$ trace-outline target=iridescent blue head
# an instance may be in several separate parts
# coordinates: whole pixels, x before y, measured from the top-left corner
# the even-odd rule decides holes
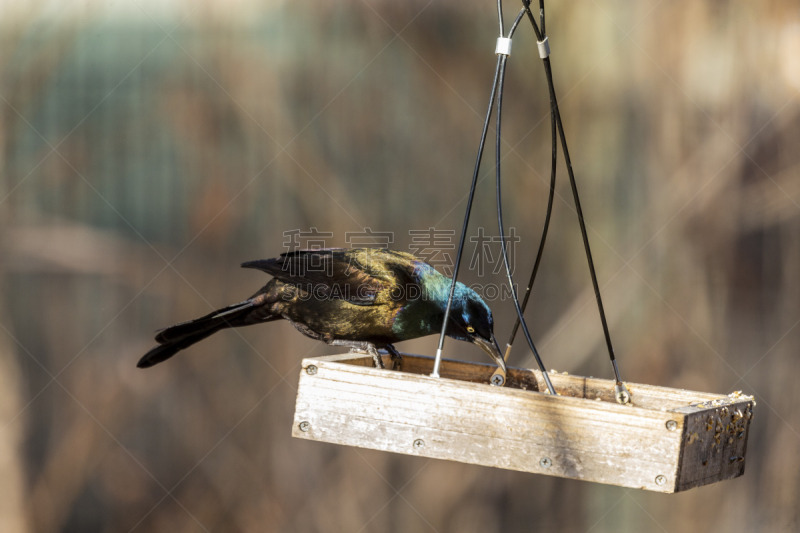
[[[470,342],[480,347],[505,371],[506,367],[504,359],[493,334],[493,319],[491,310],[481,297],[473,290],[462,283],[457,281],[455,289],[453,301],[446,331],[447,335],[456,339]]]
[[[460,282],[456,282],[446,333],[448,336],[475,344],[483,350],[505,371],[505,363],[493,334],[493,320],[491,310],[481,297],[472,289]],[[415,264],[415,272],[421,291],[421,305],[410,304],[404,311],[404,316],[399,316],[395,323],[396,331],[413,332],[418,336],[440,333],[452,280],[438,272],[427,263],[418,260]],[[439,313],[431,313],[431,303]]]

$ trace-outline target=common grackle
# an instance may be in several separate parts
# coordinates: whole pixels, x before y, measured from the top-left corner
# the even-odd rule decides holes
[[[282,254],[279,258],[246,262],[242,267],[259,269],[274,276],[265,286],[245,301],[222,308],[202,317],[160,330],[155,339],[159,344],[142,357],[136,365],[141,368],[150,367],[222,329],[262,323],[284,318],[303,334],[326,343],[365,350],[372,355],[377,366],[383,366],[375,348],[384,348],[396,357],[394,343],[440,332],[452,280],[436,271],[431,265],[408,253],[381,249],[350,249],[301,250]],[[492,311],[476,292],[457,281],[446,331],[447,336],[477,344],[505,371],[505,363],[493,335]]]

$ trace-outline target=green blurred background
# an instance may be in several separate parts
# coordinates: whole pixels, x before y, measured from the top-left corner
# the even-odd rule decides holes
[[[348,246],[347,232],[392,232],[394,249],[412,250],[412,230],[459,230],[494,67],[495,5],[492,1],[432,2],[122,1],[0,2],[0,283],[0,531],[508,532],[513,531],[797,531],[800,494],[800,390],[797,386],[800,327],[800,8],[792,0],[759,2],[673,1],[547,3],[555,79],[616,350],[625,380],[720,393],[741,390],[757,398],[744,477],[673,496],[296,440],[290,434],[300,359],[334,351],[281,323],[218,335],[148,372],[133,367],[159,328],[243,299],[267,281],[261,273],[238,269],[241,261],[275,256],[287,249],[286,231],[328,231],[327,246]],[[563,372],[611,377],[563,165],[552,228],[528,320],[545,362]],[[522,240],[514,249],[516,274],[524,281],[534,257],[546,205],[550,154],[546,88],[532,33],[524,24],[515,40],[507,81],[503,163],[506,219]],[[491,164],[483,168],[470,234],[496,235]],[[506,340],[513,316],[510,301],[493,300],[499,340]],[[445,356],[484,362],[480,350],[448,341]],[[404,351],[433,354],[434,337],[399,345]],[[464,269],[461,280],[502,284],[502,279]],[[531,367],[531,358],[518,342],[511,364]],[[505,2],[509,21],[520,4]]]

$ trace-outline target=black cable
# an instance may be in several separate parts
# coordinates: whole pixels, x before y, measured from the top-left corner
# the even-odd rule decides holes
[[[500,61],[499,58],[494,77],[490,100],[479,144],[478,152],[467,202],[467,206],[461,232],[458,249],[454,266],[453,278],[450,288],[437,350],[437,356],[433,371],[434,376],[438,375],[438,363],[440,360],[445,337],[445,333],[451,309],[458,274],[462,257],[465,240],[481,163],[483,151],[493,109],[500,68]]]
[[[521,322],[526,339],[543,374],[547,387],[551,394],[556,394],[545,367],[532,340],[523,316],[510,271],[507,249],[505,244],[502,215],[502,204],[500,190],[500,144],[501,140],[500,131],[500,120],[502,88],[506,63],[508,56],[504,54],[499,54],[490,99],[489,106],[483,128],[474,170],[467,206],[454,268],[454,273],[448,297],[447,305],[445,311],[443,327],[440,335],[436,361],[434,365],[433,375],[438,375],[438,364],[440,360],[444,342],[446,326],[451,309],[457,277],[463,252],[463,248],[480,167],[492,111],[497,96],[498,102],[497,142],[496,152],[497,156],[496,164],[498,195],[498,221],[500,229],[501,243],[506,269],[518,319]],[[526,11],[524,7],[516,17],[509,34],[509,40],[513,35]],[[498,0],[498,15],[501,20],[500,25],[502,29],[502,1]]]
[[[525,312],[540,265],[551,219],[554,201],[556,179],[557,173],[557,156],[558,152],[557,137],[557,127],[555,119],[554,102],[551,96],[550,103],[551,141],[551,169],[550,186],[545,218],[538,248],[534,264],[532,268],[521,306],[522,314]],[[520,321],[517,317],[507,343],[505,357],[507,359],[520,325]],[[544,34],[544,9],[543,0],[540,0],[540,17],[542,28]],[[525,11],[529,11],[528,7],[524,6]]]
[[[612,364],[618,388],[618,398],[619,396],[619,387],[623,387],[614,352],[593,260],[575,178],[568,149],[555,91],[550,61],[549,57],[544,57],[543,61],[551,103],[551,111],[554,115],[567,168],[569,180],[578,219],[593,288],[595,295],[609,357]],[[530,0],[521,0],[526,10],[528,18],[540,43],[543,39],[529,8]],[[544,11],[543,0],[540,0],[540,6],[542,25],[544,21]]]
[[[568,174],[570,184],[588,265],[602,325],[610,360],[615,363],[615,356],[606,317],[603,304],[591,251],[587,232],[578,192],[562,122],[556,98],[549,58],[544,58],[545,70],[551,95],[551,99],[554,103],[555,117]],[[621,381],[615,364],[615,371],[617,382]]]
[[[517,315],[517,321],[521,326],[527,342],[542,373],[543,378],[550,393],[555,395],[556,393],[545,367],[532,339],[523,315],[511,272],[505,237],[502,209],[501,174],[501,126],[503,91],[506,63],[509,56],[502,54],[499,57],[500,70],[497,88],[496,143],[495,149],[496,193],[498,226],[500,235],[501,248],[505,269]],[[510,39],[526,10],[522,9],[517,17],[509,34]]]
[[[556,130],[558,131],[564,156],[588,264],[608,350],[617,382],[617,399],[621,402],[621,390],[628,394],[622,383],[617,366],[593,261],[584,219],[556,97],[549,57],[543,58],[551,105],[551,132],[552,136],[551,185],[545,222],[537,256],[522,306],[520,304],[511,273],[504,231],[502,212],[501,177],[500,165],[502,100],[505,71],[508,55],[500,52],[498,59],[489,103],[479,145],[456,259],[434,366],[433,375],[437,376],[444,342],[446,327],[452,305],[457,277],[460,265],[487,133],[495,100],[498,106],[496,133],[496,179],[497,213],[503,259],[517,315],[517,319],[508,344],[509,350],[520,324],[551,394],[556,394],[543,363],[533,342],[523,315],[541,259],[551,217],[555,185],[557,155]],[[530,10],[530,0],[522,0],[523,8],[514,21],[508,39],[512,37],[522,18],[526,13],[539,43],[544,41],[545,16],[543,0],[539,0],[541,32]],[[502,0],[498,0],[497,6],[501,39],[503,34]],[[629,401],[629,396],[622,403]]]
[[[518,14],[513,23],[508,35],[508,39],[512,38],[518,26],[522,19],[522,18],[526,11],[527,10],[523,7],[519,13]]]
[[[540,18],[541,34],[547,36],[545,25],[545,17],[544,0],[539,0],[540,14]],[[529,10],[529,1],[527,6]],[[522,3],[525,4],[525,2]]]
[[[507,344],[505,356],[507,360],[519,326],[522,325],[528,342],[532,346],[524,319],[523,314],[529,300],[531,290],[537,274],[549,226],[555,185],[557,153],[556,130],[558,130],[569,178],[587,260],[607,348],[615,376],[616,382],[615,390],[618,402],[627,404],[630,400],[630,394],[622,382],[617,365],[590,247],[581,205],[556,96],[549,56],[544,56],[543,61],[547,81],[551,107],[551,144],[552,148],[551,169],[551,187],[548,202],[548,207],[539,248],[521,308],[511,278],[502,227],[502,217],[500,203],[500,188],[499,153],[500,133],[499,133],[501,97],[498,97],[497,183],[498,205],[498,213],[504,257],[504,261],[511,285],[518,316]],[[530,10],[530,0],[522,0],[523,10],[527,15],[539,43],[546,40],[544,0],[539,0],[541,32]],[[534,356],[541,369],[542,367],[538,354],[534,350]],[[501,95],[504,75],[504,67],[500,83]]]
[[[502,0],[497,0],[497,8],[499,28],[499,34],[501,38],[505,35],[504,26],[504,20],[502,6]]]
[[[538,25],[537,25],[532,13],[530,10],[530,0],[522,0],[523,8],[525,10],[529,20],[531,24],[536,37],[537,41],[541,42],[544,38],[544,29],[540,30]],[[540,19],[542,23],[542,28],[544,28],[544,5],[543,0],[540,0]]]

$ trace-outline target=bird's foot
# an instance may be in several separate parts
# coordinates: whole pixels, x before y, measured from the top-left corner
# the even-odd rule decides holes
[[[381,357],[374,344],[364,341],[352,341],[336,339],[329,343],[330,345],[339,346],[344,346],[350,348],[351,351],[357,351],[371,355],[373,359],[375,367],[381,369],[385,368]]]
[[[395,349],[393,345],[389,344],[385,346],[387,351],[390,354],[392,362],[392,370],[401,370],[402,363],[403,359],[402,355]]]

